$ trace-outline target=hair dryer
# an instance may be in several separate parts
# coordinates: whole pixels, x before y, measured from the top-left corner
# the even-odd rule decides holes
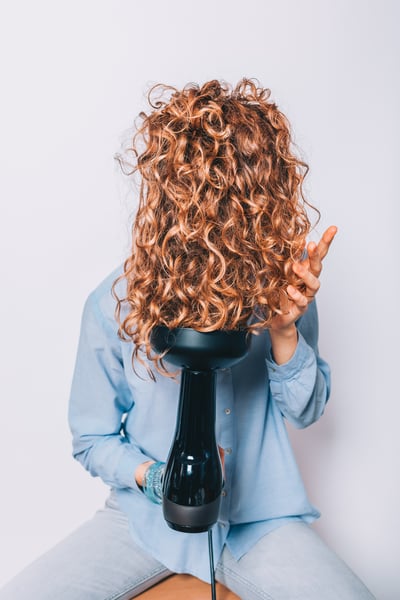
[[[151,345],[157,353],[166,353],[166,361],[182,368],[179,402],[175,434],[165,468],[163,483],[163,509],[164,517],[170,527],[179,531],[192,533],[208,531],[218,519],[223,481],[221,462],[215,435],[215,423],[216,377],[217,369],[232,366],[245,357],[250,345],[250,336],[245,330],[217,331],[204,333],[188,328],[169,329],[164,326],[157,326],[151,333]]]

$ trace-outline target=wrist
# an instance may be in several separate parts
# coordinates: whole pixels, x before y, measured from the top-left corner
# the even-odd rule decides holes
[[[298,332],[295,324],[292,324],[284,328],[270,330],[271,350],[274,361],[279,365],[288,362],[294,354],[297,347],[298,339]]]
[[[269,330],[271,338],[282,339],[297,339],[297,328],[295,323],[291,323],[291,324],[284,327],[276,328],[270,328]]]

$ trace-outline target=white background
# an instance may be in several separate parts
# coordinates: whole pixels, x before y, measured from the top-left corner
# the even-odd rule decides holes
[[[234,83],[242,76],[258,77],[293,123],[295,138],[311,168],[306,187],[309,199],[323,211],[318,233],[331,224],[339,225],[339,235],[326,262],[319,300],[322,354],[333,368],[333,393],[322,421],[307,430],[293,433],[294,444],[311,499],[324,514],[317,526],[321,534],[360,575],[380,600],[394,600],[400,598],[399,445],[398,336],[399,259],[395,239],[399,218],[397,187],[399,154],[398,3],[389,0],[285,1],[187,1],[70,0],[66,2],[18,0],[4,4],[0,17],[1,71],[1,214],[0,225],[1,289],[1,409],[0,584],[82,522],[100,505],[108,489],[72,460],[66,413],[82,308],[86,296],[126,255],[129,243],[129,224],[136,200],[112,158],[144,102],[144,93],[154,81],[177,85],[220,77]]]

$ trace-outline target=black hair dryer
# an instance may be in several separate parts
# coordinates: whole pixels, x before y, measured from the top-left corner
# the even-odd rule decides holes
[[[160,354],[166,352],[166,361],[182,368],[179,403],[175,435],[166,464],[163,482],[163,511],[165,520],[172,529],[184,532],[195,533],[207,531],[215,524],[218,519],[223,481],[221,462],[215,436],[216,369],[230,367],[239,362],[246,354],[250,345],[250,336],[245,330],[219,331],[204,333],[188,328],[169,329],[164,326],[156,326],[151,335],[151,343],[155,351]]]

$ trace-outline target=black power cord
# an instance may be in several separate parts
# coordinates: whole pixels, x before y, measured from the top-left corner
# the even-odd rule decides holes
[[[213,553],[212,534],[212,530],[211,527],[208,531],[208,538],[209,560],[210,567],[211,585],[211,596],[212,600],[216,600],[216,584],[215,580],[214,557]]]

